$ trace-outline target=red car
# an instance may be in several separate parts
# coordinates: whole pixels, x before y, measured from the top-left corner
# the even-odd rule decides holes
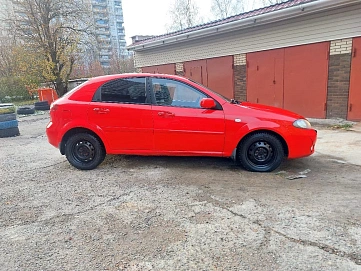
[[[189,79],[173,75],[141,74],[125,74],[105,76],[93,78],[74,89],[52,104],[50,114],[51,118],[46,130],[49,142],[60,150],[60,151],[74,167],[84,170],[95,169],[104,159],[106,154],[162,155],[173,156],[200,156],[231,157],[239,161],[244,168],[251,171],[266,172],[272,171],[280,165],[284,158],[298,158],[313,155],[317,134],[316,130],[312,129],[310,123],[302,116],[282,109],[228,99]]]

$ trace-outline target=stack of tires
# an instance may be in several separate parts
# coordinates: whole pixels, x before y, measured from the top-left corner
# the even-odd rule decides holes
[[[50,110],[50,106],[48,102],[49,101],[38,101],[40,102],[36,102],[34,103],[35,109],[36,110],[43,111]]]
[[[18,126],[18,122],[16,116],[15,110],[15,106],[12,104],[0,104],[0,138],[10,137],[17,136],[20,134]]]
[[[17,114],[22,115],[26,115],[33,114],[35,113],[35,109],[34,106],[30,105],[26,106],[20,106],[17,110]]]
[[[17,110],[17,114],[21,115],[25,115],[34,114],[36,110],[37,111],[43,111],[50,110],[50,105],[49,107],[48,101],[38,101],[40,102],[35,102],[34,105],[32,105],[20,106]]]

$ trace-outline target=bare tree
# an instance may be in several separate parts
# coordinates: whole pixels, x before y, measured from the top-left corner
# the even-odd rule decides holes
[[[128,57],[120,56],[120,57],[115,53],[114,53],[110,63],[110,68],[109,72],[110,74],[125,73],[130,73],[135,72],[134,61],[133,57]]]
[[[170,10],[171,22],[171,24],[167,27],[169,32],[170,31],[176,31],[191,27],[198,24],[202,22],[202,18],[199,17],[199,9],[194,0],[174,0]]]
[[[13,60],[13,56],[12,52],[14,47],[12,42],[8,40],[4,39],[0,39],[0,76],[12,76],[15,70],[15,64]]]
[[[262,0],[263,5],[266,6],[267,6],[280,3],[287,1],[285,0]]]
[[[67,91],[68,83],[75,61],[75,56],[78,52],[82,42],[89,36],[92,24],[89,15],[90,7],[82,0],[11,0],[14,10],[15,16],[9,19],[14,28],[14,32],[17,40],[21,40],[24,44],[29,45],[40,53],[44,62],[44,70],[43,75],[46,80],[54,82],[54,86],[59,96],[61,96]]]
[[[245,7],[244,0],[212,0],[211,12],[212,12],[216,19],[221,19],[238,14],[244,12]]]

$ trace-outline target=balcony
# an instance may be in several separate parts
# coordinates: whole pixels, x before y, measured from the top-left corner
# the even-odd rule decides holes
[[[99,53],[100,57],[105,56],[111,56],[112,54],[112,52],[110,51],[100,51]]]
[[[94,0],[93,2],[92,0],[92,5],[95,6],[106,7],[107,6],[107,2],[106,1]]]
[[[110,41],[110,37],[99,37],[97,38],[100,43],[110,43],[111,39]]]
[[[124,22],[124,20],[123,16],[116,16],[116,22]]]
[[[100,19],[96,21],[96,26],[100,28],[107,28],[109,27],[108,23],[110,23],[106,20],[105,20]]]
[[[96,34],[99,35],[110,35],[110,31],[108,30],[104,30],[96,29]]]
[[[111,49],[112,47],[112,45],[111,44],[101,43],[103,44],[99,44],[99,47],[102,49]]]
[[[102,10],[98,9],[93,9],[93,17],[96,19],[103,19],[108,17],[109,16],[108,13],[106,9]]]

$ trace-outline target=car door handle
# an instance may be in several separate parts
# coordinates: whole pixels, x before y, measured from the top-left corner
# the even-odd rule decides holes
[[[106,108],[94,108],[93,111],[99,114],[106,114],[110,112],[110,110]]]
[[[175,114],[171,112],[167,112],[161,111],[159,113],[158,111],[158,116],[165,117],[174,117],[175,115]]]

